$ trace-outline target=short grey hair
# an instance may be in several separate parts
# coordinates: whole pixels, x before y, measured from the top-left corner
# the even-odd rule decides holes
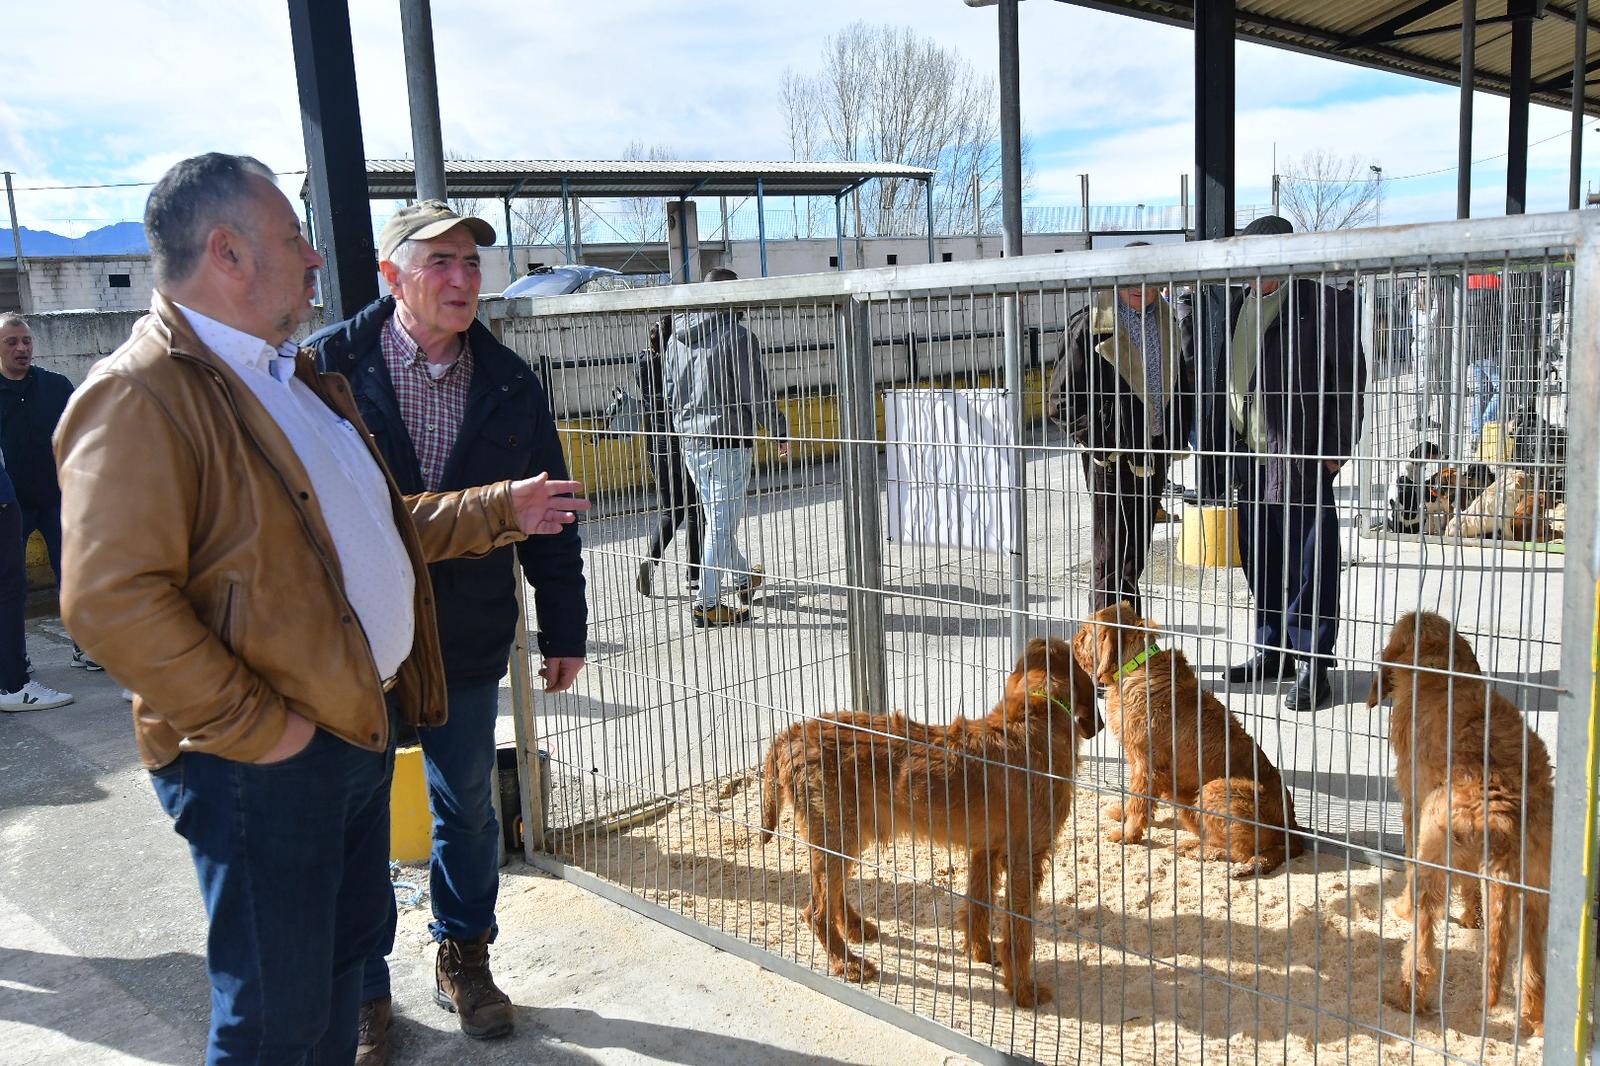
[[[27,320],[20,314],[12,312],[0,313],[0,330],[11,328],[15,326],[20,326],[31,331],[31,327]]]
[[[180,161],[167,171],[154,187],[146,204],[144,223],[158,287],[181,282],[191,277],[199,263],[212,230],[221,224],[240,225],[243,205],[256,193],[250,178],[262,178],[275,183],[274,173],[260,161],[250,156],[209,153]]]
[[[412,270],[417,264],[417,259],[422,253],[420,242],[410,239],[401,242],[392,252],[388,260],[403,270]]]

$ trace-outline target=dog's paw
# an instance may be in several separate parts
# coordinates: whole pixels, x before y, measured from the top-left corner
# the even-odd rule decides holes
[[[1018,984],[1012,991],[1012,996],[1017,1006],[1023,1008],[1031,1008],[1049,1003],[1053,998],[1053,992],[1048,988],[1030,981]]]
[[[847,921],[845,931],[848,940],[854,943],[871,942],[877,941],[880,936],[879,927],[871,921],[858,916],[854,921]]]
[[[1103,814],[1108,820],[1121,822],[1123,816],[1123,808],[1121,804],[1112,804],[1104,809]]]
[[[1397,920],[1408,923],[1413,920],[1414,911],[1411,897],[1409,891],[1391,904],[1390,913]]]
[[[833,964],[833,972],[850,982],[859,984],[877,977],[878,971],[874,964],[865,959],[852,955],[843,960],[835,960]]]
[[[971,959],[980,964],[991,965],[995,964],[995,955],[992,941],[985,937],[981,938],[973,938],[969,936],[967,940],[967,952]]]
[[[1460,924],[1466,929],[1482,929],[1484,925],[1480,896],[1476,889],[1470,889],[1467,894],[1464,908],[1460,917]]]
[[[1426,981],[1416,987],[1414,999],[1412,982],[1402,977],[1387,983],[1384,992],[1384,1000],[1390,1007],[1407,1013],[1414,1012],[1420,1014],[1431,1009],[1431,1000],[1424,990],[1429,986]]]

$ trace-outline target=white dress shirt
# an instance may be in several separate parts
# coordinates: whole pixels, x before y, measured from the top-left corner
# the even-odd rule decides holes
[[[364,631],[380,679],[391,679],[411,650],[414,637],[414,570],[395,525],[387,482],[356,427],[325,405],[294,373],[297,346],[290,340],[274,351],[265,341],[179,305],[199,339],[225,362],[260,401],[285,434],[308,475],[337,553],[348,599]]]

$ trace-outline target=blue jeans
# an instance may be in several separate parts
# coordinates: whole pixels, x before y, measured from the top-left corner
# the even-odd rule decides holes
[[[1498,421],[1498,405],[1501,381],[1501,369],[1498,359],[1489,358],[1475,361],[1471,365],[1474,388],[1474,400],[1471,422],[1472,439],[1481,441],[1484,425]]]
[[[494,914],[498,888],[500,829],[495,815],[492,790],[496,787],[495,723],[498,711],[499,679],[449,684],[447,691],[448,717],[444,726],[418,729],[433,821],[430,890],[434,919],[429,928],[435,940],[475,940],[487,932],[492,940],[497,930]],[[393,950],[397,913],[390,907],[382,935],[365,960],[361,999],[366,1001],[390,995],[390,980],[385,956]]]
[[[683,448],[684,461],[701,499],[705,523],[701,583],[695,604],[708,609],[717,605],[723,592],[737,589],[750,582],[751,564],[739,547],[737,535],[745,510],[745,496],[752,468],[752,450],[748,448],[708,448],[686,443]]]
[[[352,1062],[355,1053],[363,962],[395,911],[389,874],[389,793],[394,751],[366,752],[319,729],[305,750],[282,762],[261,767],[202,753],[187,753],[150,776],[159,801],[189,844],[209,920],[207,958],[212,1003],[207,1064],[294,1064],[302,1066]]]
[[[34,530],[38,530],[45,542],[47,554],[58,583],[61,579],[61,549],[62,533],[60,515],[60,501],[44,506],[21,505],[22,535],[22,552],[25,560],[28,540]]]

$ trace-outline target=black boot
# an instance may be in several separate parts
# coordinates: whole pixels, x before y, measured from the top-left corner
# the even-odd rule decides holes
[[[1314,660],[1300,663],[1296,671],[1294,684],[1284,700],[1284,706],[1288,711],[1303,712],[1324,708],[1332,704],[1332,690],[1327,668]]]
[[[1289,676],[1294,668],[1294,660],[1292,656],[1284,655],[1274,650],[1264,650],[1243,663],[1230,667],[1226,673],[1226,680],[1231,684],[1244,684],[1262,680],[1279,681]]]

